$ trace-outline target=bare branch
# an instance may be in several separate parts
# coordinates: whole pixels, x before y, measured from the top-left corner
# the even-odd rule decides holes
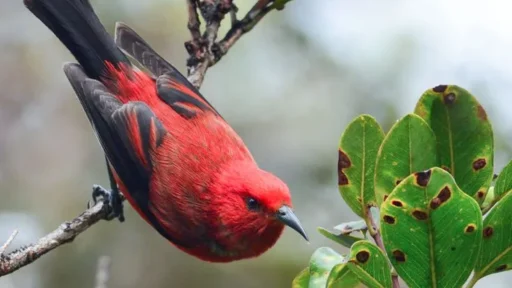
[[[191,41],[195,44],[198,45],[200,41],[201,36],[200,29],[200,22],[197,11],[197,1],[199,0],[187,0],[189,18],[187,27],[190,31],[192,39]]]
[[[273,0],[258,0],[256,3],[243,19],[237,20],[236,14],[237,9],[232,0],[203,0],[199,6],[201,14],[206,21],[206,30],[198,47],[193,46],[194,39],[186,42],[185,46],[190,56],[187,61],[188,73],[188,79],[195,87],[199,89],[204,79],[207,69],[217,63],[241,37],[244,34],[249,32],[269,11],[280,8],[275,5]],[[216,40],[221,21],[227,13],[230,13],[232,26],[222,40],[215,42]],[[194,18],[194,13],[191,13],[189,8],[189,23],[191,22],[190,18]],[[194,8],[195,16],[197,16],[197,12]]]
[[[267,13],[271,11],[275,7],[267,4],[271,1],[265,0],[267,1],[258,1],[242,20],[236,22],[232,27],[227,33],[225,37],[218,43],[213,51],[215,55],[214,60],[216,61],[212,65],[219,61],[240,38],[244,34],[250,31]]]
[[[111,261],[110,257],[106,256],[101,256],[98,260],[96,276],[96,283],[95,288],[107,288],[107,283],[110,277],[110,271]]]
[[[101,201],[72,220],[63,223],[55,230],[42,238],[36,243],[16,250],[6,255],[0,255],[0,277],[11,273],[35,261],[43,255],[64,244],[72,242],[74,238],[89,228],[101,219],[105,218],[109,211],[110,207],[102,201]]]
[[[14,240],[18,233],[18,230],[14,230],[13,232],[4,244],[0,249],[0,255],[3,255],[6,250],[8,247],[12,242]]]

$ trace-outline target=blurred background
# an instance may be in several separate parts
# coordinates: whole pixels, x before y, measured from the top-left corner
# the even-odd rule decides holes
[[[70,245],[62,246],[29,266],[0,279],[0,288],[49,287],[93,287],[98,257],[109,255],[112,261],[110,287],[289,287],[294,276],[306,265],[313,250],[325,244],[345,252],[316,232],[316,226],[330,227],[356,218],[340,198],[337,188],[337,145],[341,132],[351,119],[362,113],[374,114],[386,131],[394,121],[413,110],[416,101],[425,90],[439,84],[456,84],[470,90],[485,107],[495,129],[496,147],[495,165],[498,172],[511,159],[512,99],[512,65],[511,4],[504,1],[453,1],[359,0],[293,0],[284,11],[270,13],[253,31],[242,38],[219,64],[209,70],[201,91],[241,135],[262,167],[275,173],[288,183],[293,193],[295,208],[311,238],[310,245],[288,228],[275,247],[259,258],[228,264],[204,264],[173,247],[142,220],[130,206],[125,207],[127,222],[101,222],[82,234]],[[62,62],[74,60],[48,29],[24,8],[21,0],[2,0],[0,6],[0,221],[0,243],[18,228],[20,233],[10,248],[30,243],[81,213],[90,197],[92,184],[108,184],[103,155],[83,111],[62,71]],[[123,21],[135,29],[162,55],[184,72],[186,55],[183,43],[189,38],[185,0],[91,0],[106,28],[112,33],[115,21]],[[510,287],[512,272],[491,275],[480,282],[478,287]],[[243,15],[254,1],[235,1]],[[225,23],[221,36],[230,26]]]

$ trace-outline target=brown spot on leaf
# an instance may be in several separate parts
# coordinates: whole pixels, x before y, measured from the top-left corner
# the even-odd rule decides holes
[[[402,180],[401,179],[397,179],[399,180],[396,180],[395,184],[398,185],[400,184]]]
[[[383,218],[384,222],[388,223],[389,224],[394,224],[395,222],[395,218],[389,215],[384,215]]]
[[[451,192],[448,186],[445,186],[436,197],[432,199],[430,203],[430,207],[431,209],[435,209],[439,207],[442,203],[446,202],[451,196]]]
[[[418,220],[422,221],[427,219],[428,218],[428,214],[426,212],[418,210],[414,210],[412,213],[413,216]]]
[[[476,160],[473,163],[473,168],[476,172],[477,171],[485,167],[486,165],[486,160],[484,158],[480,158]]]
[[[340,186],[349,184],[348,178],[347,177],[344,172],[340,171],[339,170],[338,181],[339,179],[338,183]]]
[[[482,106],[480,105],[478,105],[477,108],[477,117],[482,120],[486,121],[487,120],[487,116],[486,112]]]
[[[441,203],[440,199],[438,198],[434,198],[430,203],[430,207],[431,209],[435,209],[439,207]]]
[[[478,191],[477,193],[477,197],[478,199],[482,199],[485,195],[485,192],[483,191]]]
[[[493,234],[493,228],[490,226],[488,226],[484,228],[483,232],[483,236],[484,238],[488,238],[492,236]]]
[[[427,186],[430,179],[431,174],[431,170],[430,169],[425,171],[415,173],[416,181],[416,183],[420,186],[424,187]]]
[[[351,162],[347,154],[345,153],[341,150],[339,150],[338,170],[338,183],[340,186],[349,184],[349,182],[347,177],[343,170],[343,169],[348,168],[351,166]]]
[[[498,266],[495,271],[498,272],[504,271],[508,268],[507,264],[503,264],[503,265]]]
[[[395,250],[392,252],[393,256],[397,262],[404,262],[406,261],[406,257],[404,253],[400,250]]]
[[[449,94],[443,95],[444,104],[445,103],[447,105],[452,105],[454,103],[456,99],[456,95],[453,93],[447,93]]]
[[[431,209],[435,209],[445,202],[449,200],[452,195],[452,192],[448,186],[444,186],[444,188],[438,193],[436,198],[432,199],[432,201],[430,201],[430,207]]]
[[[394,206],[399,207],[403,207],[403,203],[401,201],[397,200],[394,200],[390,203]]]
[[[356,255],[356,259],[359,263],[363,264],[367,262],[370,256],[370,253],[367,251],[364,250],[359,252]]]
[[[476,227],[474,224],[471,224],[467,225],[465,229],[465,233],[471,233],[475,231]]]
[[[448,166],[442,165],[441,168],[446,171],[446,172],[451,173],[451,170]]]
[[[441,200],[441,203],[443,203],[447,201],[451,196],[451,192],[448,186],[445,186],[438,195],[437,197]]]
[[[387,193],[386,196],[385,194],[383,200],[386,201],[388,197]]]
[[[348,168],[351,166],[351,162],[347,154],[341,150],[339,150],[339,154],[338,169],[341,169]]]
[[[434,92],[441,93],[445,92],[447,88],[447,85],[439,85],[437,86],[432,89]]]

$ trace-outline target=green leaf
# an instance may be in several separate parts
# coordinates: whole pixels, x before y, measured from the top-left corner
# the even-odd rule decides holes
[[[379,150],[375,172],[375,188],[376,200],[380,206],[398,184],[404,179],[412,173],[425,170],[438,165],[436,147],[436,140],[433,132],[425,121],[415,114],[408,114],[397,122],[392,127],[386,136]]]
[[[333,241],[340,244],[345,247],[349,248],[356,242],[363,239],[345,234],[335,234],[321,227],[317,228],[320,234]]]
[[[475,264],[481,244],[482,226],[482,216],[477,202],[471,197],[465,194],[456,184],[452,176],[444,170],[436,167],[423,172],[418,172],[409,176],[396,187],[381,207],[381,224],[382,234],[386,249],[391,261],[397,272],[410,287],[461,287],[469,276]]]
[[[462,190],[469,195],[474,197],[479,203],[483,202],[493,176],[493,131],[484,109],[472,95],[464,89],[454,85],[440,85],[425,92],[420,99],[415,109],[415,113],[422,117],[430,125],[436,136],[439,161],[441,167],[451,173]]]
[[[496,180],[494,191],[495,197],[495,202],[499,201],[502,198],[512,190],[512,161],[510,161],[503,169]]]
[[[339,190],[343,198],[350,208],[358,215],[365,219],[367,206],[375,204],[374,179],[375,164],[378,150],[381,143],[384,137],[384,133],[380,126],[374,118],[368,115],[361,115],[352,121],[348,126],[341,137],[339,148],[338,173],[338,178]]]
[[[284,9],[285,6],[287,2],[289,2],[292,0],[274,0],[274,4],[273,2],[274,7],[276,10],[280,10]]]
[[[309,288],[326,287],[327,279],[332,268],[336,265],[341,263],[344,259],[343,257],[332,249],[328,247],[319,247],[313,254],[310,261],[309,272],[310,277],[309,280]]]
[[[494,186],[490,186],[487,193],[484,201],[481,206],[482,208],[482,214],[484,215],[493,207],[496,202],[495,194],[494,192],[495,188]]]
[[[362,283],[359,280],[356,274],[353,273],[348,267],[346,263],[339,264],[334,266],[330,273],[328,278],[326,288],[351,288],[364,287]]]
[[[347,264],[348,268],[357,276],[360,281],[370,288],[376,287],[381,288],[387,287],[392,288],[392,283],[390,269],[387,259],[383,252],[376,246],[372,243],[366,240],[355,243],[351,249],[349,262]]]
[[[367,225],[365,221],[363,220],[359,220],[357,221],[353,221],[340,224],[334,227],[334,229],[339,231],[343,234],[347,234],[358,231],[367,230]]]
[[[509,193],[501,199],[485,219],[483,223],[483,239],[482,246],[475,269],[476,273],[475,275],[476,279],[484,277],[491,274],[512,269],[512,230],[511,226],[512,212],[512,193]]]
[[[292,288],[309,288],[310,275],[309,268],[310,267],[308,267],[303,270],[296,276],[292,282]]]

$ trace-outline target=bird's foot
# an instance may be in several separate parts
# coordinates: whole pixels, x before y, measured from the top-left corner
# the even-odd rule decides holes
[[[103,201],[106,206],[107,204],[108,214],[104,219],[108,221],[118,218],[120,222],[124,222],[125,218],[124,217],[123,202],[125,198],[117,189],[107,190],[99,185],[93,185],[92,197],[92,201],[88,202],[88,208],[92,207],[98,203],[98,202]]]

